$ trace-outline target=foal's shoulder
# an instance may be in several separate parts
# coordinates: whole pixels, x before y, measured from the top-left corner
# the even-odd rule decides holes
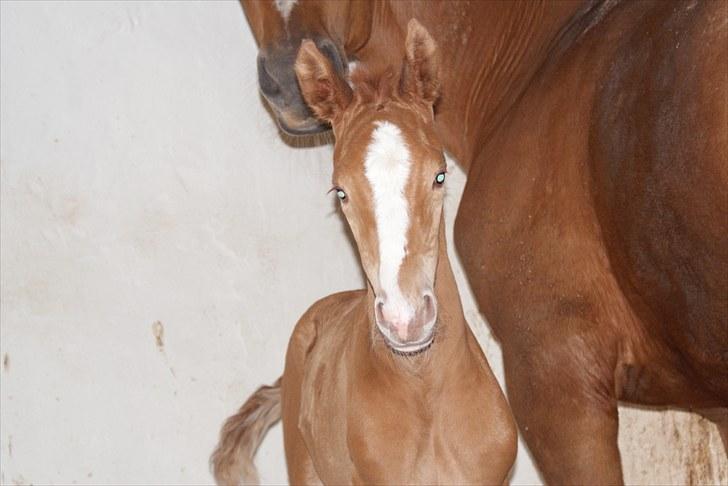
[[[331,294],[320,299],[311,305],[299,319],[294,332],[298,332],[299,328],[317,328],[322,324],[334,321],[339,321],[347,316],[359,306],[363,304],[366,298],[366,290],[352,290]]]
[[[366,295],[366,290],[353,290],[340,292],[326,296],[312,304],[299,320],[299,325],[306,322],[310,323],[319,324],[334,321],[338,321],[344,318],[365,301]]]
[[[325,297],[313,303],[298,321],[289,341],[289,359],[293,359],[295,354],[304,364],[318,341],[328,342],[337,335],[342,335],[337,329],[343,327],[336,325],[347,322],[356,309],[365,304],[366,298],[366,290],[355,290],[336,293]]]

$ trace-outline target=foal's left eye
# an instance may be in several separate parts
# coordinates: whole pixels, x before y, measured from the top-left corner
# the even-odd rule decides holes
[[[345,200],[347,196],[345,192],[341,189],[337,189],[336,192],[338,198],[342,201],[344,201]]]
[[[435,178],[435,183],[438,185],[442,185],[444,182],[446,177],[445,175],[445,171],[442,171],[438,173]]]

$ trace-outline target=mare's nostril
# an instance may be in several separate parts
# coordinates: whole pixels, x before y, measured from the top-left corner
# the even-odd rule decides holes
[[[323,38],[317,42],[317,46],[320,50],[332,63],[337,72],[341,74],[345,72],[345,61],[343,60],[340,52],[332,41],[327,38]]]
[[[258,56],[257,63],[258,79],[260,88],[264,95],[270,97],[280,93],[280,86],[270,74],[266,68],[265,64],[265,60],[262,56]]]

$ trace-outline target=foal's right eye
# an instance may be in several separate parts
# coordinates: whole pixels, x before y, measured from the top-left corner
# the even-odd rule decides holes
[[[435,184],[440,185],[444,184],[444,183],[446,176],[445,177],[446,172],[444,171],[440,171],[442,172],[437,173],[435,179]]]
[[[334,185],[327,193],[335,192],[338,199],[342,202],[343,202],[347,199],[347,195],[345,191],[340,187]]]

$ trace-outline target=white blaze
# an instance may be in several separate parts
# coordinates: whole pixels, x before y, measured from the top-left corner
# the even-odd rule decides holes
[[[287,22],[291,12],[293,8],[296,4],[298,0],[273,0],[275,6],[283,18],[285,22]]]
[[[399,128],[394,124],[385,121],[377,123],[367,150],[365,162],[365,174],[372,188],[379,249],[379,283],[387,298],[386,313],[392,318],[407,321],[414,315],[414,311],[401,293],[398,280],[399,270],[405,255],[409,222],[408,207],[404,192],[410,171],[411,160],[410,153]]]

